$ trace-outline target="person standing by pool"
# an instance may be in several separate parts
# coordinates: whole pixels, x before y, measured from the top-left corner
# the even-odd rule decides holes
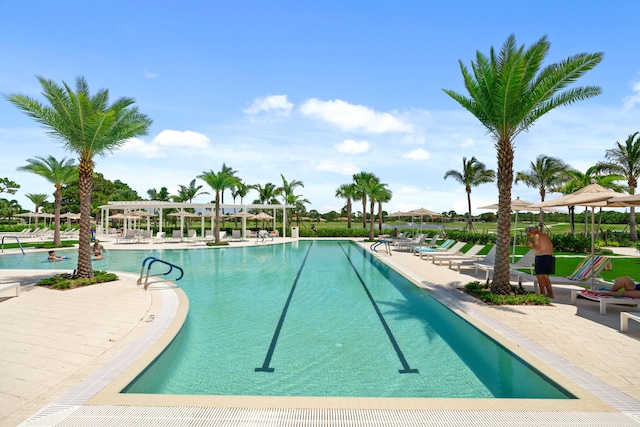
[[[554,298],[554,294],[549,276],[553,272],[554,266],[553,249],[553,245],[548,236],[539,230],[537,226],[530,226],[525,229],[528,239],[527,246],[533,248],[535,252],[535,272],[540,288],[540,293],[550,298]]]

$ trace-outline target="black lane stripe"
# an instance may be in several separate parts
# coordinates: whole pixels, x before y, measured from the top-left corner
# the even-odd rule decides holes
[[[264,361],[262,367],[255,368],[254,372],[274,372],[274,368],[269,367],[283,324],[287,314],[288,308],[293,296],[296,287],[302,271],[306,263],[312,245],[310,244],[302,263],[299,269],[282,312],[278,323],[273,335],[272,340]]]
[[[339,244],[349,263],[354,271],[365,291],[384,328],[393,347],[396,352],[401,364],[404,368],[399,370],[399,373],[419,373],[418,369],[411,368],[408,363],[384,317],[378,306],[365,283],[356,269],[349,256],[341,244]]]

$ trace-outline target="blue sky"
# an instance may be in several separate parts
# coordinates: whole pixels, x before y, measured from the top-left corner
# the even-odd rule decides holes
[[[310,201],[308,208],[324,212],[341,209],[345,201],[334,197],[336,188],[360,171],[375,172],[394,194],[385,208],[388,212],[423,207],[438,211],[467,212],[464,188],[453,179],[442,179],[447,169],[461,170],[463,156],[476,158],[492,169],[497,168],[494,144],[478,121],[441,90],[464,91],[458,60],[469,66],[477,50],[487,54],[492,46],[498,49],[513,32],[519,44],[528,45],[546,35],[552,44],[546,65],[581,52],[604,52],[604,60],[578,83],[603,87],[602,96],[552,111],[516,140],[515,172],[525,170],[541,154],[560,158],[581,171],[603,159],[605,151],[640,129],[640,29],[633,23],[640,11],[639,1],[457,1],[216,1],[113,1],[109,2],[0,0],[0,148],[0,175],[18,182],[22,189],[14,196],[24,207],[34,209],[25,193],[52,193],[51,184],[36,176],[15,170],[33,156],[74,157],[3,97],[15,93],[41,97],[36,75],[73,84],[77,75],[85,77],[93,90],[108,88],[112,101],[121,96],[135,97],[140,110],[155,120],[148,135],[132,141],[111,155],[96,158],[95,170],[111,180],[121,179],[145,197],[148,189],[166,186],[172,194],[204,171],[219,171],[223,163],[234,168],[245,183],[281,183],[281,176],[305,183],[297,192]],[[496,184],[484,184],[472,189],[472,209],[497,202]],[[538,202],[537,190],[514,184],[512,196]],[[257,197],[252,191],[245,203]]]

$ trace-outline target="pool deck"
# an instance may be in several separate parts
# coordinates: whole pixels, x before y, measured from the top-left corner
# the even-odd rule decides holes
[[[39,278],[51,276],[52,271],[0,270],[0,283],[17,280],[21,283],[20,297],[12,297],[9,290],[0,294],[0,426],[89,425],[231,425],[290,426],[437,425],[574,425],[579,426],[640,425],[640,371],[634,366],[640,350],[640,323],[631,322],[628,333],[619,333],[620,311],[639,311],[637,307],[609,305],[606,315],[600,315],[597,302],[581,300],[572,306],[569,290],[555,287],[556,297],[552,306],[486,306],[458,290],[470,281],[478,279],[469,269],[460,273],[405,252],[393,251],[391,255],[381,253],[374,255],[404,273],[409,279],[511,349],[553,379],[579,395],[580,399],[567,401],[484,399],[366,399],[229,397],[212,401],[204,397],[187,396],[154,402],[143,400],[135,404],[111,403],[102,394],[116,383],[110,375],[116,376],[139,358],[140,353],[152,346],[180,315],[180,291],[156,282],[146,292],[136,285],[137,275],[120,274],[120,281],[68,291],[54,291],[32,286]],[[104,237],[100,240],[108,250],[149,248],[151,244],[115,244],[115,238]],[[196,243],[161,243],[152,247],[180,248],[202,246]],[[253,239],[245,242],[232,242],[233,246],[258,244]],[[275,243],[292,240],[280,238]]]

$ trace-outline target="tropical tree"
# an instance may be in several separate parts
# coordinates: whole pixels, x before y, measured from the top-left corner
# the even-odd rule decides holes
[[[4,193],[15,194],[20,187],[20,185],[11,180],[10,180],[6,177],[2,178],[0,178],[0,193]]]
[[[147,190],[147,196],[148,194],[150,200],[159,201],[170,201],[170,197],[171,197],[168,191],[167,187],[161,187],[160,191],[157,190],[153,188]]]
[[[495,270],[491,291],[502,295],[510,293],[509,259],[511,195],[513,180],[514,138],[522,132],[529,130],[538,119],[555,108],[593,97],[601,93],[601,88],[593,86],[567,88],[602,60],[603,53],[583,53],[572,56],[560,62],[541,68],[550,48],[550,44],[545,36],[527,48],[517,46],[515,36],[511,34],[497,54],[492,47],[489,56],[476,52],[476,61],[471,63],[471,72],[460,60],[459,64],[468,96],[449,90],[443,90],[478,119],[494,140],[497,153],[497,182],[499,194],[498,224]]]
[[[237,179],[237,171],[232,169],[229,165],[228,167],[224,162],[222,165],[221,172],[223,172]],[[221,195],[221,203],[225,204],[224,203],[224,190]],[[230,188],[231,189],[234,187]]]
[[[392,198],[392,191],[386,188],[386,184],[383,184],[384,188],[377,192],[375,196],[375,200],[378,204],[378,217],[379,233],[382,233],[383,229],[383,214],[382,203],[388,203]]]
[[[14,217],[13,216],[20,212],[21,208],[20,204],[14,199],[10,200],[2,198],[0,198],[0,216],[7,218],[10,220]]]
[[[53,138],[61,142],[70,151],[77,153],[79,157],[78,176],[81,203],[80,212],[80,227],[77,274],[81,278],[93,278],[90,241],[91,237],[91,194],[93,182],[94,158],[98,155],[105,155],[119,148],[129,139],[146,134],[152,122],[150,118],[139,112],[132,98],[122,97],[110,104],[108,90],[102,89],[92,95],[84,77],[77,77],[75,90],[63,82],[61,86],[48,79],[37,77],[43,89],[42,95],[46,98],[48,105],[22,94],[15,94],[8,97],[9,101],[43,126]]]
[[[294,192],[295,188],[300,187],[304,187],[303,182],[298,180],[293,180],[289,182],[284,176],[283,174],[280,174],[282,181],[282,186],[277,188],[276,191],[282,198],[284,204],[293,204],[298,198],[294,196]],[[289,203],[288,200],[293,200],[294,202]],[[308,200],[304,199],[308,204]]]
[[[617,142],[615,148],[606,150],[605,158],[606,162],[600,162],[596,165],[599,171],[623,176],[627,181],[629,194],[635,194],[635,190],[638,184],[638,179],[640,176],[640,133],[636,132],[629,135],[624,144]],[[634,242],[638,240],[636,226],[635,209],[632,205],[630,208],[630,239]]]
[[[234,186],[238,185],[238,179],[223,170],[217,173],[212,170],[208,171],[205,171],[197,177],[205,181],[215,192],[215,213],[214,238],[216,244],[220,242],[220,207],[221,193],[226,189],[232,188]]]
[[[362,200],[363,211],[362,223],[363,221],[363,228],[366,228],[367,198],[367,193],[366,189],[370,186],[372,182],[379,182],[378,178],[375,174],[366,172],[361,172],[353,175],[353,179],[356,186],[355,197]]]
[[[348,183],[340,185],[336,191],[335,196],[347,200],[346,205],[347,228],[351,228],[352,216],[352,200],[355,200],[357,195],[357,187],[355,183]]]
[[[362,182],[360,189],[363,193],[363,197],[367,197],[370,203],[369,233],[369,240],[374,240],[375,236],[374,231],[375,212],[374,212],[376,201],[386,199],[389,195],[389,191],[386,186],[386,184],[381,183],[376,175],[371,175],[368,180]],[[366,218],[366,209],[363,214]]]
[[[470,231],[474,231],[474,227],[472,219],[471,200],[471,195],[472,187],[485,183],[493,182],[495,179],[495,171],[487,169],[484,163],[478,161],[475,157],[471,157],[467,162],[467,157],[463,157],[463,166],[462,171],[453,170],[453,169],[447,171],[444,176],[445,180],[450,177],[454,179],[464,186],[467,195],[468,207],[468,222],[465,226],[465,230],[468,227]]]
[[[39,211],[42,206],[46,203],[49,196],[50,195],[44,194],[35,194],[27,193],[25,196],[32,202],[35,204],[34,213],[38,214]],[[34,227],[37,228],[38,226],[38,219],[37,214],[35,218],[35,223]]]
[[[278,194],[278,190],[276,186],[272,183],[268,182],[263,186],[260,184],[256,184],[254,188],[255,188],[258,193],[258,200],[257,198],[259,204],[277,204],[278,202],[276,198]]]
[[[205,191],[201,192],[198,191],[204,186],[200,185],[196,186],[196,179],[193,179],[188,186],[180,185],[179,184],[178,197],[182,202],[187,202],[192,203],[192,199],[200,195],[207,195],[211,194]]]
[[[47,157],[36,157],[32,159],[27,159],[28,164],[17,168],[17,170],[31,172],[44,178],[55,185],[54,200],[54,237],[53,242],[55,246],[61,246],[60,227],[60,217],[62,194],[62,187],[76,180],[77,180],[78,170],[74,160],[65,158],[58,160],[54,157],[50,155]]]
[[[540,196],[540,201],[544,203],[547,191],[551,191],[555,188],[560,187],[572,179],[572,175],[568,172],[573,169],[560,159],[544,155],[539,155],[535,162],[531,161],[529,170],[517,172],[515,180],[515,183],[523,182],[527,187],[538,189]],[[539,226],[542,231],[544,225],[544,214],[543,209],[539,209]]]

